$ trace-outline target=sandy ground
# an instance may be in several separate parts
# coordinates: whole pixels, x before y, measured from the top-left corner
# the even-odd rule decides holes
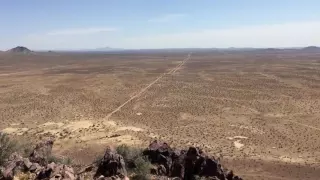
[[[162,139],[178,147],[193,145],[200,146],[208,153],[223,157],[223,161],[232,169],[249,179],[318,179],[320,170],[320,54],[284,53],[246,53],[242,52],[232,53],[201,53],[193,52],[191,56],[186,53],[130,54],[66,54],[44,53],[33,55],[0,54],[0,129],[10,135],[29,137],[34,140],[52,137],[56,139],[54,150],[57,154],[74,157],[78,163],[89,163],[95,155],[102,152],[107,144],[115,145],[124,143],[135,146],[145,146],[154,138]]]

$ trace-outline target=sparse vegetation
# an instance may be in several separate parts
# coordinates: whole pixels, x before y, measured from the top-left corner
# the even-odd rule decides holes
[[[127,145],[124,144],[119,146],[116,149],[117,153],[118,153],[123,156],[123,159],[124,157],[125,162],[133,161],[138,158],[141,157],[142,153],[142,149],[140,149],[135,147],[131,147]]]
[[[127,145],[121,145],[116,148],[118,154],[122,155],[126,163],[127,169],[130,174],[133,174],[132,179],[141,180],[148,179],[147,177],[150,171],[151,164],[147,159],[142,156],[142,149],[137,148],[135,147],[131,147]]]
[[[72,163],[72,159],[68,157],[64,158],[63,159],[62,164],[71,165]]]
[[[54,162],[55,163],[65,164],[68,165],[72,164],[72,159],[68,157],[58,157],[51,154],[52,155],[49,155],[47,159],[48,163]]]
[[[131,169],[134,174],[132,177],[132,179],[137,180],[147,180],[150,173],[151,163],[146,159],[140,156],[134,160],[135,168]]]
[[[61,147],[69,150],[79,145],[90,135],[91,144],[101,144],[101,136],[105,144],[129,141],[137,144],[147,142],[152,137],[172,142],[174,146],[181,147],[187,144],[201,147],[205,151],[213,154],[222,153],[228,157],[249,157],[253,155],[269,158],[275,162],[299,159],[308,165],[320,162],[319,158],[315,155],[319,148],[319,139],[317,133],[320,107],[319,54],[283,53],[279,51],[275,54],[269,49],[267,53],[263,51],[257,52],[225,53],[194,53],[191,59],[174,73],[166,75],[136,99],[127,104],[105,124],[94,120],[106,117],[106,112],[111,112],[165,72],[169,72],[185,58],[186,54],[166,54],[167,59],[163,61],[163,54],[129,54],[113,55],[77,54],[59,54],[59,56],[40,56],[36,54],[24,55],[13,53],[1,54],[1,63],[3,68],[1,82],[1,130],[6,128],[13,135],[24,136],[29,139],[52,136],[59,141],[60,133],[62,137],[76,143]],[[93,126],[76,127],[73,123],[83,119]],[[124,150],[122,154],[120,146],[118,150],[126,160],[135,158]],[[62,129],[71,125],[74,131],[66,132]],[[244,167],[240,165],[236,169],[250,168],[256,166]],[[88,159],[81,156],[76,157],[87,162]],[[281,159],[285,149],[287,157]],[[127,167],[135,164],[126,161]],[[126,126],[142,128],[141,131]],[[275,164],[276,170],[283,165]],[[266,167],[259,162],[257,166]]]
[[[6,159],[8,159],[11,154],[17,150],[16,142],[9,138],[9,136],[4,133],[1,133],[0,131],[0,167],[4,163]]]
[[[14,141],[19,143],[16,144],[16,148],[19,153],[22,153],[20,154],[24,157],[28,157],[31,154],[34,147],[34,145],[32,143],[28,142],[25,140],[21,141],[23,140],[18,140],[20,141]]]
[[[51,162],[57,163],[61,163],[62,161],[62,159],[52,155],[48,156],[47,160],[48,162],[46,163],[53,163]]]

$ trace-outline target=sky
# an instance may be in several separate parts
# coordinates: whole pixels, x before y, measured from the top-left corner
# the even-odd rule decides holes
[[[6,50],[19,45],[35,50],[61,50],[92,49],[104,47],[135,49],[180,48],[217,48],[240,47],[298,47],[315,45],[320,47],[320,0],[314,0],[90,0],[56,0],[52,1],[38,0],[0,0],[0,50]]]

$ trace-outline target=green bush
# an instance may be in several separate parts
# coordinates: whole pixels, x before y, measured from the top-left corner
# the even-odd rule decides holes
[[[8,159],[11,154],[17,150],[16,142],[9,138],[8,135],[5,134],[0,132],[0,166],[2,166],[6,159]]]
[[[132,147],[130,147],[126,145],[121,145],[117,147],[116,150],[118,154],[122,155],[125,161],[126,162],[133,161],[142,155],[142,150],[138,148]]]

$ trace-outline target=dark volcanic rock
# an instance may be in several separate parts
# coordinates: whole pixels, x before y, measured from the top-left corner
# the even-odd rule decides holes
[[[124,160],[123,157],[110,147],[108,147],[105,152],[104,156],[100,163],[96,172],[95,177],[98,178],[101,176],[107,177],[118,176],[124,177],[127,176],[127,173]]]
[[[143,155],[147,156],[153,165],[159,168],[153,168],[155,169],[153,173],[159,176],[168,176],[172,178],[177,178],[185,180],[192,180],[196,179],[196,176],[205,177],[210,177],[211,179],[226,180],[233,180],[237,179],[239,180],[242,179],[234,175],[233,171],[228,172],[224,170],[220,163],[219,159],[215,159],[214,157],[208,157],[200,148],[194,147],[189,147],[188,150],[175,150],[171,149],[167,143],[157,141],[153,141],[148,148],[144,150]]]
[[[48,164],[48,158],[51,154],[53,144],[53,140],[47,140],[36,145],[32,153],[28,158],[24,158],[17,153],[12,153],[8,159],[6,159],[4,165],[0,167],[0,180],[26,179],[30,179],[47,180],[51,179],[68,180],[76,180],[76,175],[72,167],[64,164],[51,162],[52,163]],[[1,143],[0,146],[1,149]]]
[[[84,169],[77,173],[74,171],[73,167],[59,162],[53,162],[49,163],[47,158],[51,155],[53,141],[49,140],[37,144],[30,156],[26,159],[14,152],[5,162],[4,166],[0,167],[0,180],[6,180],[19,179],[20,175],[24,179],[30,179],[49,180],[58,179],[63,180],[88,179],[99,179],[103,180],[116,179],[128,179],[127,167],[129,171],[139,166],[131,168],[125,164],[123,156],[117,153],[113,148],[109,147],[106,150],[102,159],[89,165]],[[234,172],[225,168],[220,164],[220,160],[213,157],[210,157],[198,147],[191,147],[183,150],[173,149],[166,143],[155,140],[139,155],[146,156],[152,163],[152,165],[148,167],[143,167],[151,173],[155,179],[170,179],[193,180],[200,178],[204,179],[227,180],[242,180],[240,177],[236,176]],[[139,176],[132,176],[139,179],[143,178]]]

